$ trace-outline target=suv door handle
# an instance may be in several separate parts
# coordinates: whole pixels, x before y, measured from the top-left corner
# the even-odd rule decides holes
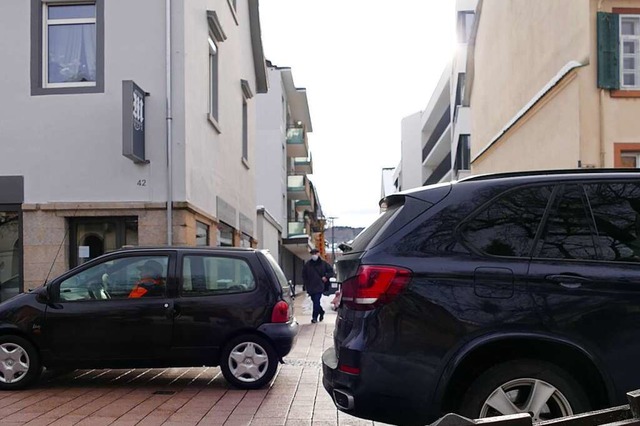
[[[562,274],[558,274],[554,275],[548,275],[546,278],[547,281],[550,281],[563,287],[570,289],[575,289],[579,288],[586,283],[591,282],[591,279],[576,275]]]

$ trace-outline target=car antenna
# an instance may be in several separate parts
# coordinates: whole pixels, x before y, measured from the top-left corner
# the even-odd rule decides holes
[[[69,229],[71,225],[69,224],[70,225],[65,227],[65,233],[57,251],[57,252],[52,262],[51,266],[45,279],[45,284],[48,282],[49,278],[54,266],[61,249],[65,242],[67,238],[68,232],[69,234]],[[76,205],[76,208],[72,217],[76,217],[78,210],[78,205]]]

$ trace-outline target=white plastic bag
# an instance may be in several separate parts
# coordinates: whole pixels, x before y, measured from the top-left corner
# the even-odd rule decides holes
[[[313,308],[313,303],[310,296],[307,294],[302,304],[302,313],[305,314],[312,314]]]
[[[322,308],[325,312],[328,311],[333,310],[332,307],[332,303],[331,303],[334,297],[333,293],[332,295],[322,295],[321,298],[320,303]]]

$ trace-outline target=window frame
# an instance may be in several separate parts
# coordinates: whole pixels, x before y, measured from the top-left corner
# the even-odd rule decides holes
[[[220,132],[219,115],[219,48],[213,35],[209,33],[208,40],[209,55],[208,58],[208,94],[209,98],[208,107],[208,114],[209,120],[214,126],[218,132]]]
[[[640,143],[620,143],[614,142],[614,168],[624,168],[622,161],[622,157],[626,155],[624,154],[635,153],[636,155],[640,154]],[[640,168],[640,160],[638,163],[638,168]]]
[[[100,93],[104,93],[104,0],[31,0],[31,96],[61,94]],[[79,5],[87,5],[90,4],[95,5],[96,47],[96,78],[95,82],[48,83],[47,71],[48,63],[48,48],[46,41],[48,23],[46,18],[48,6]],[[66,20],[69,24],[78,24],[86,19]]]
[[[620,86],[620,90],[640,90],[640,10],[636,13],[632,14],[619,14],[619,44],[618,48],[619,52],[619,67],[618,67]],[[630,56],[630,54],[624,54],[624,42],[629,40],[634,41],[636,45],[636,51],[631,55],[635,60],[635,85],[626,85],[624,82],[624,75],[630,72],[625,72],[624,65],[625,56]],[[639,33],[635,35],[626,35],[622,34],[623,28],[622,24],[625,19],[629,20],[634,19]]]

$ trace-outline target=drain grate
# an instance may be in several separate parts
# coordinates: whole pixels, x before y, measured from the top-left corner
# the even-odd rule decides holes
[[[284,360],[284,364],[287,365],[297,366],[310,367],[315,367],[320,368],[322,365],[321,361],[317,361],[301,359],[289,359],[285,358]]]
[[[173,391],[164,390],[161,390],[153,392],[154,395],[173,395],[177,392]]]

